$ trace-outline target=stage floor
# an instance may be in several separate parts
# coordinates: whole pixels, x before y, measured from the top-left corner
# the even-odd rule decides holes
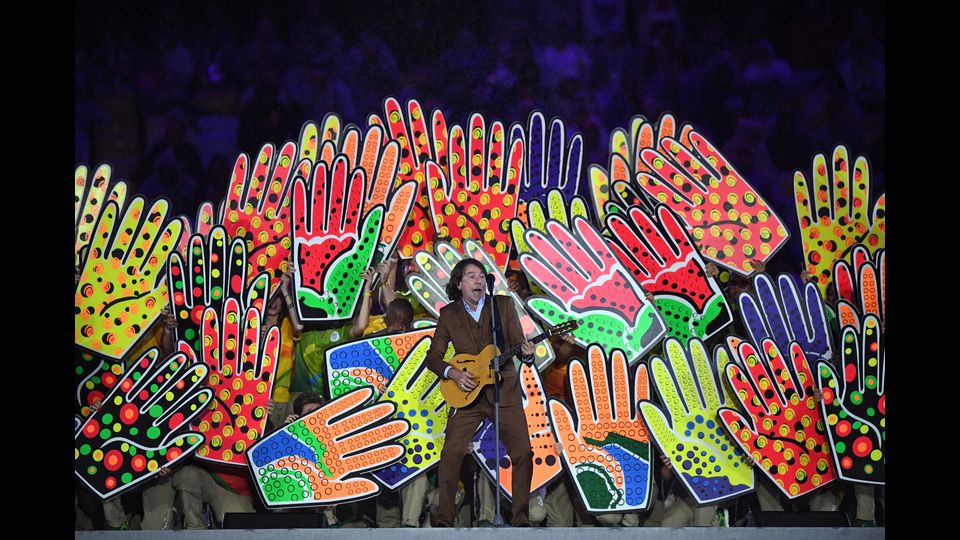
[[[455,529],[456,540],[582,540],[586,537],[610,540],[684,539],[723,540],[795,540],[818,539],[871,540],[884,538],[885,528],[772,528],[750,527],[714,528],[593,528],[487,528]],[[263,540],[269,538],[281,538],[285,540],[316,540],[319,534],[326,540],[371,540],[371,535],[377,540],[449,540],[450,529],[426,528],[421,529],[405,528],[373,529],[344,528],[340,529],[268,529],[181,531],[77,531],[75,539],[114,539],[163,540],[195,537],[213,540]]]

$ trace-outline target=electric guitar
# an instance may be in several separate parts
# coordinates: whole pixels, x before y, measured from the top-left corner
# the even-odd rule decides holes
[[[493,360],[501,365],[520,352],[521,348],[519,345],[509,349],[501,354],[497,354],[498,348],[493,344],[489,344],[478,354],[474,355],[466,354],[457,354],[448,361],[456,369],[468,372],[477,380],[478,384],[472,391],[466,391],[460,388],[453,379],[441,379],[440,384],[441,393],[448,405],[459,408],[467,406],[476,399],[483,387],[494,383],[494,377]],[[529,340],[532,345],[550,337],[572,332],[578,328],[581,322],[571,320],[552,326],[544,332]]]

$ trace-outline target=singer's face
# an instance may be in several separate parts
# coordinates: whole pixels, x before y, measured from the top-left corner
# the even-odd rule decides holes
[[[480,267],[472,264],[465,267],[465,271],[462,279],[458,287],[462,295],[465,302],[473,308],[485,294],[486,283],[485,278],[486,272]]]

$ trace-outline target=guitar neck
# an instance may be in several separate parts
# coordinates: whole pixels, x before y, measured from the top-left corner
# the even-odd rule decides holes
[[[511,358],[515,355],[521,350],[521,346],[519,345],[513,347],[502,353],[498,356],[498,362],[501,362],[507,359]],[[544,332],[528,340],[531,344],[535,344],[546,339],[550,337],[551,333],[549,330],[546,332]]]

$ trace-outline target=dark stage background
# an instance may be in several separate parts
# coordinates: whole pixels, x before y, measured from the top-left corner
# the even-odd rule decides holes
[[[792,189],[792,170],[809,171],[812,156],[844,143],[852,154],[869,156],[875,200],[885,185],[885,3],[812,0],[785,2],[614,1],[606,0],[453,3],[424,0],[405,2],[194,2],[80,2],[75,6],[75,162],[93,165],[106,161],[114,166],[114,178],[127,180],[134,191],[149,197],[167,196],[175,212],[193,216],[200,201],[222,199],[237,153],[256,153],[262,143],[296,139],[303,122],[336,111],[345,122],[364,125],[368,113],[382,110],[383,97],[418,98],[425,109],[442,108],[450,123],[464,123],[473,110],[505,123],[524,122],[534,108],[565,120],[568,130],[584,133],[583,187],[588,163],[607,164],[609,132],[639,113],[654,121],[666,110],[703,131],[774,207],[794,234],[785,249],[770,264],[767,271],[799,273],[802,259]]]

